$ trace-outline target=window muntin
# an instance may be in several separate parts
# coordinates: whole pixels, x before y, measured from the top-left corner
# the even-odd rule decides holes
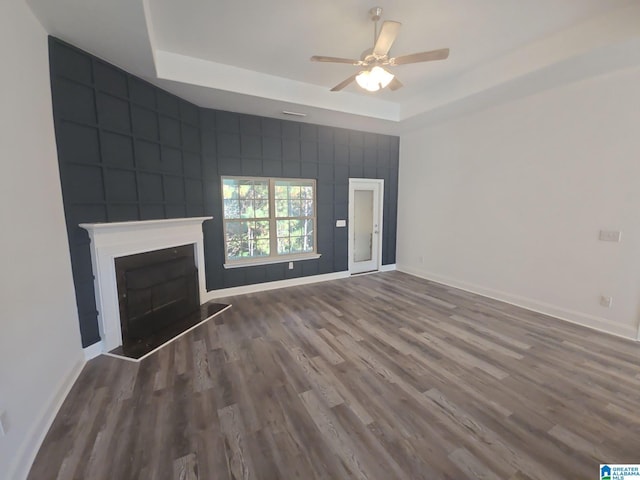
[[[223,215],[226,263],[260,263],[261,260],[279,258],[286,262],[288,256],[312,255],[316,253],[316,221],[315,180],[308,179],[253,178],[245,177],[222,177]]]

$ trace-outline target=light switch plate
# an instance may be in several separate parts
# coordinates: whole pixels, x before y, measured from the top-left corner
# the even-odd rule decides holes
[[[6,434],[7,429],[6,426],[6,415],[4,411],[3,411],[1,412],[0,413],[0,437],[4,437]]]
[[[616,231],[600,230],[599,235],[599,240],[601,241],[620,242],[621,240],[621,233],[620,231]]]

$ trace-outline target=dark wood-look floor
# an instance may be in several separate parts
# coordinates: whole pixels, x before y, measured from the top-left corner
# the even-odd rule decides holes
[[[597,478],[599,462],[640,463],[640,345],[397,272],[390,272],[224,299],[234,307],[138,364],[102,356],[88,363],[59,413],[32,467],[30,479],[348,479],[562,479]]]

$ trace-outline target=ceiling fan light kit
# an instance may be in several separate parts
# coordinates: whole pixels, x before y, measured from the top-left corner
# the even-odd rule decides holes
[[[395,76],[378,65],[369,70],[362,70],[356,77],[356,81],[359,86],[367,91],[374,92],[387,87],[394,77]]]
[[[384,69],[383,66],[395,66],[413,63],[447,59],[450,52],[448,48],[390,58],[388,54],[396,38],[401,26],[401,22],[391,21],[384,21],[379,32],[377,26],[382,13],[382,7],[374,7],[369,12],[374,23],[374,47],[364,51],[360,60],[356,60],[338,57],[318,56],[312,56],[310,61],[319,62],[348,64],[356,66],[365,67],[365,69],[356,74],[352,75],[331,89],[331,91],[340,91],[354,81],[362,88],[370,92],[374,92],[389,87],[392,91],[402,87],[402,83],[396,78],[394,74]]]

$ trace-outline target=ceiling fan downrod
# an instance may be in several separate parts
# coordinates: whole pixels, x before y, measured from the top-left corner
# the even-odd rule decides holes
[[[369,12],[371,16],[371,19],[374,23],[374,31],[373,44],[375,45],[376,42],[378,37],[378,23],[381,17],[383,10],[381,7],[372,7]]]

